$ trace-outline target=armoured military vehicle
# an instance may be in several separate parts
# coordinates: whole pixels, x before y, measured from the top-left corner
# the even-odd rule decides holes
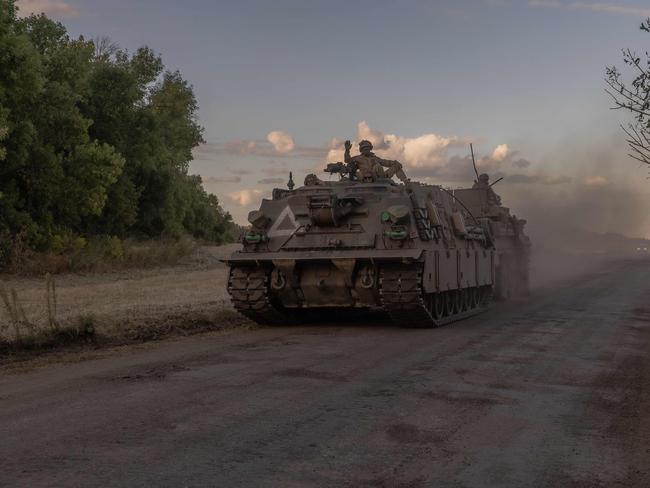
[[[495,295],[511,296],[527,287],[527,240],[523,233],[523,222],[510,217],[508,209],[491,200],[491,187],[451,191],[439,186],[410,181],[395,183],[378,167],[362,178],[352,159],[346,156],[347,163],[329,164],[325,171],[339,176],[338,181],[324,181],[313,175],[308,175],[303,186],[295,189],[291,176],[287,189],[274,189],[271,199],[263,199],[260,209],[249,213],[250,227],[242,237],[243,248],[226,260],[230,268],[228,290],[235,308],[244,315],[260,324],[281,325],[300,321],[306,312],[338,312],[342,310],[371,310],[384,312],[397,324],[408,327],[434,327],[470,316],[486,309]]]
[[[489,231],[490,239],[494,244],[496,256],[495,263],[495,278],[494,289],[497,298],[508,299],[525,297],[529,295],[529,267],[531,244],[529,237],[524,232],[526,221],[511,214],[509,208],[502,206],[500,197],[495,193],[487,182],[487,175],[483,174],[473,188],[453,190],[453,195],[471,215],[476,216],[486,224],[485,228]]]

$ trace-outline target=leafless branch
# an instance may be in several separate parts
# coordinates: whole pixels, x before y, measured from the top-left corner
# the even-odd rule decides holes
[[[650,164],[650,137],[643,128],[638,128],[632,125],[631,124],[628,128],[621,126],[622,129],[628,137],[626,141],[633,152],[629,156],[645,164]]]
[[[92,40],[95,46],[95,56],[99,58],[111,59],[120,49],[119,45],[108,37],[104,36],[105,37],[97,37]]]

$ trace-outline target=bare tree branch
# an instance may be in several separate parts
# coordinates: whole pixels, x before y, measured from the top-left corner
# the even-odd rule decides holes
[[[635,154],[627,154],[631,157],[645,164],[650,164],[650,138],[643,129],[639,130],[636,126],[631,125],[627,128],[621,126],[622,130],[629,136],[626,140],[629,146]]]
[[[614,103],[613,109],[623,109],[632,113],[636,122],[625,127],[621,127],[626,136],[626,142],[631,151],[628,156],[650,167],[650,57],[646,51],[645,55],[647,59],[643,62],[641,57],[629,48],[622,50],[623,62],[632,72],[633,78],[628,82],[623,75],[615,66],[607,67],[605,80],[606,86],[605,91],[612,99]],[[641,30],[650,33],[650,18],[641,24]]]
[[[108,37],[104,36],[105,37],[97,37],[93,39],[93,41],[95,48],[95,57],[100,58],[111,59],[120,49],[119,45]]]

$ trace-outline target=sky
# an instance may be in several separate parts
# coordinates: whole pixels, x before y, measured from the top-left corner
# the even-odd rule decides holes
[[[468,144],[473,142],[480,170],[505,179],[495,187],[505,203],[540,232],[547,232],[549,222],[561,221],[591,230],[650,237],[650,182],[647,169],[629,159],[620,124],[629,122],[629,114],[611,110],[612,103],[604,89],[605,66],[622,64],[621,49],[630,47],[642,52],[650,47],[650,35],[639,30],[640,21],[650,16],[650,0],[555,0],[303,1],[113,0],[18,0],[23,14],[43,11],[64,23],[72,34],[93,38],[107,36],[131,52],[144,44],[161,54],[168,69],[180,71],[195,88],[206,144],[196,149],[190,171],[202,175],[206,189],[218,195],[223,207],[240,223],[274,187],[285,187],[291,170],[298,185],[309,172],[328,178],[322,171],[326,162],[342,160],[342,141],[370,139],[380,156],[401,160],[411,178],[455,188],[471,185],[473,176]]]

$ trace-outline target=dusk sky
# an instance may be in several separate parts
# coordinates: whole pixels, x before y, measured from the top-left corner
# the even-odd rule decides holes
[[[109,37],[129,51],[146,44],[161,54],[168,69],[179,70],[195,88],[207,144],[196,150],[192,171],[203,176],[206,188],[218,195],[224,207],[240,222],[274,186],[285,186],[290,169],[299,185],[307,173],[319,171],[327,161],[341,160],[342,141],[368,138],[375,144],[378,154],[402,161],[411,177],[458,188],[472,183],[468,143],[473,141],[482,169],[505,179],[495,187],[510,207],[540,230],[547,220],[562,218],[590,229],[650,237],[650,184],[646,171],[626,156],[627,151],[619,125],[629,120],[628,114],[611,110],[603,79],[606,65],[622,65],[620,49],[630,47],[642,52],[650,47],[650,35],[639,31],[639,23],[650,14],[650,0],[601,1],[539,0],[344,1],[189,1],[21,0],[22,13],[43,11],[63,22],[74,36]]]

